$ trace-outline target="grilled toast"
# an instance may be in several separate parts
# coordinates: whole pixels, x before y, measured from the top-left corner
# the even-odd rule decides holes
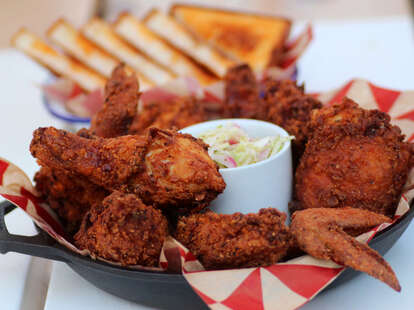
[[[131,14],[125,12],[120,14],[113,26],[116,33],[129,43],[149,57],[152,57],[156,62],[170,70],[179,76],[190,76],[194,77],[203,85],[208,85],[217,80],[214,76],[199,66],[187,56],[167,43],[153,32],[147,28],[144,24]]]
[[[97,72],[108,78],[110,77],[113,70],[120,62],[120,60],[103,50],[89,40],[70,24],[63,19],[59,19],[47,30],[47,36],[52,42],[61,47],[63,51]],[[148,87],[153,84],[148,79],[138,72],[137,75],[139,79],[141,89],[149,88]],[[130,67],[129,70],[133,71]]]
[[[135,71],[140,73],[156,84],[163,84],[169,80],[173,79],[175,75],[155,64],[130,45],[125,41],[119,37],[108,23],[98,18],[92,18],[82,29],[83,35],[107,52],[124,62],[135,70]]]
[[[263,71],[269,64],[277,64],[277,59],[282,54],[283,46],[290,32],[291,23],[288,19],[276,17],[231,11],[188,5],[176,4],[171,7],[170,14],[173,17],[190,32],[199,39],[210,44],[232,58],[239,61],[247,63],[256,71]]]
[[[229,67],[233,66],[236,62],[226,57],[211,47],[207,44],[201,42],[191,35],[186,29],[170,16],[164,14],[154,8],[144,19],[144,23],[153,31],[167,41],[172,45],[195,60],[198,63],[206,67],[218,77],[223,77]]]
[[[106,80],[102,75],[95,72],[65,55],[61,54],[35,35],[23,28],[22,28],[11,38],[11,44],[18,49],[22,51],[30,57],[50,70],[54,73],[74,81],[83,89],[88,92],[104,87]]]

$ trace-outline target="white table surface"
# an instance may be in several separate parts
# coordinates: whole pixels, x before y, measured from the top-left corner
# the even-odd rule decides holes
[[[315,40],[301,60],[299,66],[299,81],[305,81],[308,91],[322,91],[337,87],[354,77],[366,78],[377,84],[403,90],[414,89],[414,45],[413,26],[408,18],[386,18],[360,22],[314,22]],[[0,291],[1,309],[12,310],[33,310],[98,309],[140,310],[149,309],[112,296],[92,286],[63,264],[13,253],[0,256]],[[40,83],[47,77],[47,72],[14,50],[2,50],[0,54],[0,104],[2,120],[0,124],[0,155],[14,162],[22,168],[32,177],[37,168],[35,162],[29,153],[28,148],[33,130],[40,126],[62,126],[58,121],[52,120],[41,105],[40,91],[35,84]],[[318,309],[414,309],[414,272],[412,268],[412,257],[414,257],[414,226],[412,225],[385,257],[394,269],[401,283],[402,291],[399,295],[380,282],[365,275],[361,275],[340,287],[324,292],[302,308],[307,310]],[[34,228],[27,216],[18,209],[7,216],[8,227],[13,233],[34,234]]]

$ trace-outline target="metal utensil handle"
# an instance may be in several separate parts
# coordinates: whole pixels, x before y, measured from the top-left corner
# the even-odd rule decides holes
[[[61,250],[53,246],[55,243],[40,233],[34,236],[25,236],[10,234],[7,229],[5,221],[5,215],[16,208],[14,205],[6,201],[1,203],[0,204],[0,253],[5,254],[9,252],[15,252],[39,257],[61,261],[66,261],[64,254]]]

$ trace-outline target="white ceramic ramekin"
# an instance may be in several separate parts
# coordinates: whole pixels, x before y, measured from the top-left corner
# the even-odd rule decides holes
[[[245,166],[233,168],[223,168],[219,170],[226,183],[226,190],[221,194],[211,203],[210,208],[217,213],[227,214],[231,214],[235,212],[247,213],[256,212],[261,208],[274,207],[283,212],[288,213],[288,204],[291,199],[292,191],[292,171],[291,144],[290,141],[285,144],[280,152],[265,160],[257,163]],[[182,128],[181,132],[190,134],[196,137],[211,129],[217,128],[217,126],[229,123],[236,123],[251,137],[258,138],[278,135],[285,136],[289,136],[287,132],[282,128],[274,124],[262,121],[247,119],[222,119],[200,123],[183,129]]]

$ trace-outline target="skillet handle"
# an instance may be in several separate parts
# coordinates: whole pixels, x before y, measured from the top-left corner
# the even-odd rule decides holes
[[[7,201],[0,203],[0,253],[5,254],[8,252],[15,252],[40,257],[55,260],[66,262],[67,261],[64,257],[64,253],[59,249],[53,246],[56,242],[52,241],[40,233],[34,236],[25,236],[10,234],[7,229],[5,221],[5,215],[16,208],[14,205]]]

